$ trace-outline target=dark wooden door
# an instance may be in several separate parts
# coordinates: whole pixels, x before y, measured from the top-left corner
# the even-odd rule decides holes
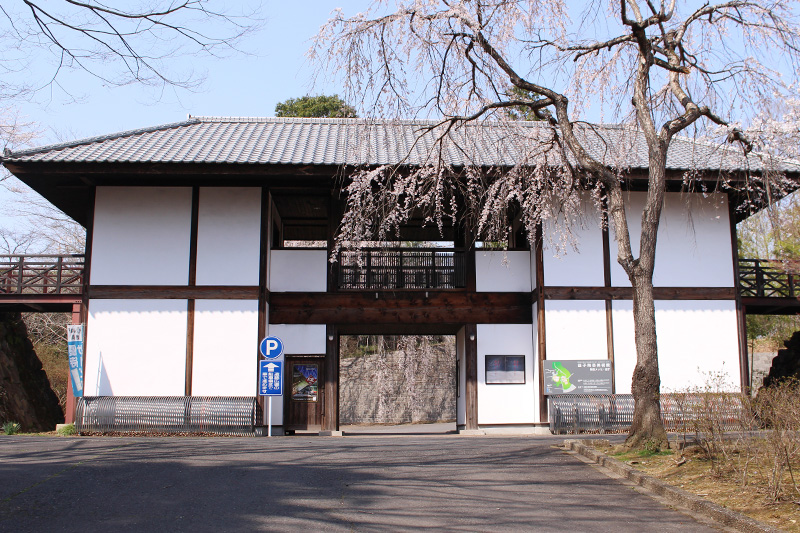
[[[284,430],[320,430],[322,425],[323,408],[324,358],[320,357],[298,357],[286,356],[284,411]]]

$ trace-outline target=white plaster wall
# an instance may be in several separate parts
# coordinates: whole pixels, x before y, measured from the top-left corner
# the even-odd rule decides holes
[[[479,249],[476,252],[476,292],[531,292],[531,251],[483,251]]]
[[[183,396],[185,391],[186,342],[187,326],[187,300],[91,300],[89,306],[86,353],[85,395],[100,395]]]
[[[195,313],[193,355],[192,396],[253,396],[257,394],[258,326],[258,300],[195,300]]]
[[[653,282],[655,286],[676,287],[685,286],[734,287],[730,229],[726,194],[716,193],[706,196],[699,193],[667,193],[659,227],[656,254],[656,263]],[[646,192],[632,192],[627,195],[626,211],[633,252],[638,257],[642,213]],[[628,278],[616,260],[616,245],[612,228],[612,255],[611,268],[612,286],[631,286]]]
[[[708,372],[725,372],[729,383],[738,389],[740,381],[736,311],[734,301],[656,301],[656,322],[662,391],[667,392],[706,385]],[[614,332],[616,393],[630,393],[632,375],[636,360],[632,310],[632,301],[614,301],[612,314]]]
[[[535,406],[534,359],[532,325],[522,325],[478,324],[477,329],[478,373],[478,424],[527,424],[536,422]],[[525,355],[526,384],[500,384],[486,385],[485,380],[485,355]]]
[[[261,188],[248,188],[202,187],[199,192],[197,245],[197,285],[258,285],[259,279],[260,229],[261,221]]]
[[[268,335],[278,337],[283,342],[284,350],[284,354],[293,355],[313,355],[326,354],[326,325],[318,325],[270,324],[268,327]]]
[[[191,187],[97,187],[92,242],[91,271],[91,283],[97,285],[186,285],[188,280],[191,216]]]
[[[571,230],[574,242],[566,246],[566,250],[556,251],[553,241],[559,242],[558,231],[555,227],[555,223],[546,224],[543,255],[543,263],[546,286],[602,286],[604,282],[603,249],[602,232],[600,226],[600,214],[588,194],[583,194],[581,204],[581,214],[572,226]]]
[[[456,352],[459,384],[458,382],[457,411],[457,425],[466,425],[466,405],[465,401],[466,395],[466,380],[465,357],[465,329],[463,326],[456,335]]]
[[[605,305],[604,301],[586,300],[571,300],[567,301],[547,300],[545,305],[546,349],[547,359],[562,360],[591,359],[608,359]]]
[[[270,258],[270,291],[277,292],[325,292],[327,288],[328,255],[326,250],[272,250]]]

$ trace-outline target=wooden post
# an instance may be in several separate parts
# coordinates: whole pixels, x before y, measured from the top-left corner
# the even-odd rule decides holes
[[[466,383],[465,390],[465,428],[467,431],[474,430],[478,430],[478,413],[477,368],[478,364],[477,341],[477,328],[476,324],[465,324],[465,379]]]
[[[611,382],[612,394],[616,393],[615,382],[615,361],[613,331],[613,306],[611,298],[607,296],[605,300],[606,323],[607,343],[607,356],[611,365]],[[604,287],[610,288],[612,286],[611,279],[611,266],[610,237],[608,224],[607,201],[604,197],[603,204],[603,211],[602,215],[603,219],[602,237],[603,243],[604,281]]]
[[[327,436],[342,436],[339,427],[339,338],[336,326],[329,324],[326,329],[326,346],[323,409],[324,407],[323,421],[320,435]]]
[[[738,244],[734,205],[732,196],[730,193],[727,197],[729,212],[730,235],[731,239],[733,270],[733,284],[735,291],[735,305],[737,321],[740,375],[740,381],[741,389],[743,393],[749,394],[751,386],[750,379],[750,368],[748,356],[747,341],[746,309],[741,300],[740,287],[739,281],[740,279],[738,249]],[[758,272],[758,261],[756,261],[756,272]]]
[[[537,328],[537,352],[538,354],[536,368],[538,373],[538,380],[539,392],[538,396],[539,404],[539,422],[548,422],[548,412],[544,392],[545,388],[544,371],[544,364],[546,357],[545,301],[544,284],[543,241],[543,231],[540,223],[536,229],[534,237],[534,250],[536,270],[536,284],[535,291],[537,306],[536,326]]]
[[[75,422],[76,410],[76,399],[74,395],[71,381],[71,377],[69,377],[67,385],[67,390],[65,414],[65,424],[72,424]],[[72,319],[71,321],[72,325],[80,325],[82,321],[81,303],[74,303],[72,309]]]
[[[269,293],[268,288],[268,281],[269,267],[268,260],[271,243],[272,223],[272,200],[268,188],[262,187],[261,194],[260,234],[259,269],[258,318],[258,342],[265,338],[269,319],[268,312]],[[262,424],[266,423],[269,415],[267,406],[263,396],[257,395],[257,401],[262,409]],[[259,348],[255,346],[255,364],[258,365],[261,359]],[[257,394],[258,385],[255,390]]]
[[[193,185],[192,190],[191,211],[190,234],[189,267],[187,285],[190,287],[196,287],[197,260],[199,215],[199,200],[200,188]],[[185,379],[184,396],[192,396],[193,354],[193,349],[195,318],[195,299],[187,299],[187,331],[186,346],[185,369]]]

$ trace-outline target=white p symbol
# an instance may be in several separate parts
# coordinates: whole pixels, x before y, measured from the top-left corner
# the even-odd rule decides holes
[[[279,348],[279,344],[277,340],[273,339],[267,339],[266,344],[266,350],[267,354],[271,355],[272,353],[273,352]]]

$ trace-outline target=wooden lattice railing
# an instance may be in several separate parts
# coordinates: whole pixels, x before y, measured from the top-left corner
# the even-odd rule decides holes
[[[739,259],[739,291],[741,296],[746,297],[771,298],[791,298],[800,296],[800,287],[798,283],[800,276],[787,270],[782,262],[778,260],[760,259]]]
[[[422,248],[366,248],[358,250],[347,250],[339,252],[338,265],[338,288],[343,289],[393,290],[398,289],[457,289],[466,287],[465,251],[460,249]]]
[[[84,256],[79,254],[51,255],[0,255],[0,295],[45,294],[51,295],[62,294],[80,294],[83,288]]]

